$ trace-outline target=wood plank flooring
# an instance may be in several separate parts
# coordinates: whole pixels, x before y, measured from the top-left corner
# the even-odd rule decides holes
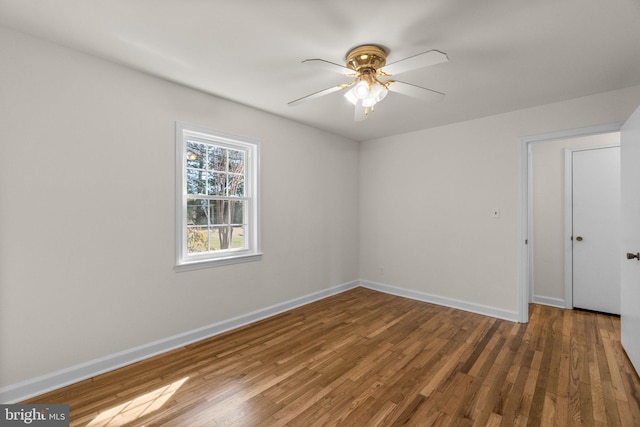
[[[38,397],[27,403],[70,403],[71,426],[329,426],[431,426],[523,426],[527,425],[640,426],[640,381],[619,344],[619,317],[530,305],[530,323],[523,325],[364,289],[357,288],[228,333],[190,345]]]

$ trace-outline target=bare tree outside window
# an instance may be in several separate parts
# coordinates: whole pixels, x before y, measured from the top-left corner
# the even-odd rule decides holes
[[[187,202],[187,249],[189,254],[242,248],[245,247],[244,237],[246,200],[244,200],[245,192],[245,164],[246,152],[239,150],[235,150],[219,146],[187,141],[186,165],[187,191],[189,198]]]
[[[260,244],[260,191],[259,187],[260,167],[260,142],[250,138],[230,134],[176,121],[176,272],[262,260]]]

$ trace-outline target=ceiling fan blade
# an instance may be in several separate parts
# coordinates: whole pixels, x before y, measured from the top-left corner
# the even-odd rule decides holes
[[[310,100],[316,99],[325,95],[341,90],[344,87],[340,86],[335,86],[328,88],[311,94],[298,99],[292,101],[287,104],[290,106],[295,106]]]
[[[367,113],[367,108],[363,107],[360,100],[359,99],[356,105],[355,104],[354,113],[354,121],[359,122],[357,121],[362,121],[366,120],[368,116]]]
[[[446,94],[439,92],[419,86],[399,81],[392,81],[388,86],[389,91],[398,93],[425,101],[438,101],[442,99]]]
[[[335,72],[345,75],[351,75],[355,74],[355,71],[342,65],[337,64],[332,62],[321,59],[307,59],[301,62],[304,64],[307,64],[319,68]]]
[[[446,54],[437,50],[431,50],[411,56],[407,58],[386,65],[382,68],[382,72],[391,75],[395,75],[415,69],[434,65],[448,61],[448,58]]]

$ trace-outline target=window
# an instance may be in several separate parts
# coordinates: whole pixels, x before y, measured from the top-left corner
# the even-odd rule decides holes
[[[259,190],[258,186],[259,168],[259,142],[248,139],[181,123],[176,123],[177,167],[177,257],[176,270],[180,271],[248,261],[259,260],[261,256],[259,244]]]

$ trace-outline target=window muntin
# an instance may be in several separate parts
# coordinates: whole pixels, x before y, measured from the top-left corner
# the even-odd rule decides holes
[[[220,264],[253,260],[259,255],[258,210],[258,164],[259,146],[257,142],[204,129],[177,123],[177,137],[179,168],[178,187],[181,194],[178,209],[178,270],[183,266],[198,268]]]

